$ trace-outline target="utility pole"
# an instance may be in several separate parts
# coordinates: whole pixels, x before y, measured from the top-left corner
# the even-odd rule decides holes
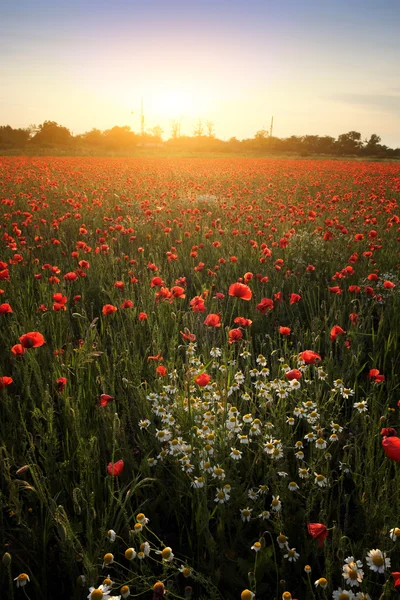
[[[271,120],[270,129],[269,135],[270,139],[272,137],[273,127],[274,117],[272,116]]]

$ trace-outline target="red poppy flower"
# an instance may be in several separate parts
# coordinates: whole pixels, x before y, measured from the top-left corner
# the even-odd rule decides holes
[[[10,305],[11,304],[5,303],[0,305],[0,315],[5,314],[9,314],[13,313],[13,311]]]
[[[323,546],[325,538],[329,537],[328,536],[328,532],[327,529],[325,525],[320,523],[309,523],[307,526],[308,532],[312,537],[313,539],[317,539],[318,543],[318,546]]]
[[[382,428],[381,432],[380,433],[381,436],[391,437],[392,436],[397,436],[397,430],[392,427],[387,427],[389,428]]]
[[[199,296],[195,296],[190,302],[190,306],[191,306],[193,312],[204,312],[207,310],[206,309],[203,298]]]
[[[320,361],[321,359],[320,355],[317,353],[311,350],[307,350],[302,352],[301,352],[299,356],[306,364],[315,364],[316,361]]]
[[[139,319],[139,321],[144,321],[148,319],[148,317],[147,313],[143,312],[140,312],[138,317]]]
[[[400,572],[392,572],[391,575],[393,576],[394,580],[394,587],[396,590],[400,590]]]
[[[164,286],[164,283],[160,276],[159,278],[157,275],[157,277],[153,277],[150,283],[150,286],[153,287],[160,287]]]
[[[328,287],[329,292],[330,292],[334,294],[338,295],[342,294],[342,291],[340,287],[338,286],[334,286],[332,287]]]
[[[124,461],[119,459],[116,463],[110,462],[107,467],[108,474],[113,475],[111,476],[118,477],[123,472],[124,466]]]
[[[100,399],[100,406],[103,407],[107,406],[110,402],[114,400],[114,397],[107,394],[101,394]]]
[[[251,300],[252,296],[252,292],[249,286],[246,285],[241,283],[235,283],[230,285],[229,290],[228,292],[230,296],[237,297],[247,301]]]
[[[152,361],[158,361],[162,362],[164,360],[161,354],[159,354],[152,356],[153,355],[149,355],[147,358],[147,360]]]
[[[186,297],[184,288],[180,286],[172,286],[170,290],[171,293],[173,298],[179,298],[183,299]]]
[[[387,457],[392,460],[396,462],[400,462],[400,438],[396,436],[390,436],[388,437],[384,436],[382,440],[382,446],[384,450]]]
[[[369,378],[374,382],[381,382],[385,380],[385,376],[382,374],[379,373],[381,372],[377,369],[371,369],[369,372]]]
[[[336,326],[332,327],[330,334],[330,339],[331,341],[335,341],[338,335],[345,334],[346,334],[346,330],[345,332],[339,325],[334,325]]]
[[[79,303],[77,302],[81,301],[81,295],[76,295],[73,297],[73,301],[76,303]]]
[[[225,299],[225,295],[219,292],[217,292],[214,297],[214,299],[223,300]]]
[[[52,307],[52,310],[55,311],[66,311],[66,307],[65,304],[54,303]]]
[[[61,293],[54,293],[52,297],[54,303],[62,304],[63,305],[67,303],[67,297],[65,296]]]
[[[132,308],[134,305],[133,301],[125,299],[123,303],[120,306],[121,309],[125,309]]]
[[[103,306],[102,312],[104,315],[108,315],[113,313],[117,311],[117,307],[110,304],[107,304]]]
[[[361,291],[361,287],[356,285],[351,285],[348,287],[348,291],[351,293],[359,293]]]
[[[21,345],[23,344],[16,344],[11,349],[11,351],[15,356],[19,356],[24,354],[25,352],[25,348]]]
[[[247,327],[251,326],[252,322],[252,320],[242,317],[239,316],[234,319],[234,323],[240,326],[241,327]]]
[[[350,313],[349,317],[351,322],[353,325],[357,324],[358,320],[358,314],[356,313]]]
[[[74,272],[67,272],[63,277],[65,281],[73,281],[77,280],[78,277],[76,273]]]
[[[279,331],[280,334],[284,336],[289,336],[291,332],[291,329],[288,327],[280,326]]]
[[[301,300],[301,296],[299,294],[293,293],[291,294],[290,295],[290,305],[292,305],[300,301]]]
[[[181,337],[182,335],[183,340],[192,342],[196,340],[196,335],[192,333],[187,329],[186,328],[184,332],[180,331]]]
[[[167,368],[161,365],[156,368],[156,373],[161,376],[163,377],[166,376],[167,372]]]
[[[256,310],[262,314],[266,314],[267,313],[274,308],[274,303],[272,299],[266,298],[262,298],[261,302],[257,304],[256,309]]]
[[[290,381],[294,380],[294,379],[298,380],[302,378],[302,374],[300,370],[296,369],[293,369],[285,373],[285,377]]]
[[[5,388],[13,383],[13,379],[10,377],[6,376],[2,376],[1,378],[0,376],[0,390],[4,389]]]
[[[25,349],[41,347],[45,342],[44,338],[42,334],[38,332],[29,332],[22,335],[19,339],[21,344]]]
[[[2,281],[9,280],[10,278],[9,274],[9,270],[6,268],[7,269],[0,270],[0,281]]]
[[[60,392],[64,390],[65,386],[66,386],[67,380],[65,377],[61,377],[56,380],[57,388],[57,390]]]
[[[157,301],[161,301],[169,299],[172,295],[170,291],[167,287],[161,287],[157,293],[156,291],[155,300]]]
[[[231,329],[228,334],[229,340],[228,340],[231,344],[240,340],[241,338],[242,340],[243,335],[242,331],[239,329]]]
[[[203,373],[201,374],[195,378],[195,381],[199,386],[204,387],[210,383],[211,377],[209,374]]]
[[[221,327],[221,319],[220,315],[216,314],[210,313],[206,318],[203,324],[209,327],[212,327],[217,328]]]
[[[392,288],[396,287],[394,283],[390,281],[386,280],[388,281],[384,281],[383,285],[385,289],[394,289]]]

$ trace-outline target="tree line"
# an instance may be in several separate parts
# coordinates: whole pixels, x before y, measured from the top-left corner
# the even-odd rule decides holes
[[[171,137],[164,142],[162,138],[163,131],[159,125],[142,135],[131,130],[130,126],[116,126],[103,132],[98,129],[74,136],[69,129],[53,121],[45,121],[42,125],[16,129],[9,126],[0,126],[0,151],[19,151],[40,152],[60,149],[65,152],[76,152],[82,154],[117,152],[135,153],[136,149],[162,146],[166,150],[204,152],[272,154],[298,154],[302,156],[317,155],[352,156],[384,158],[400,158],[400,148],[392,149],[381,143],[381,138],[375,133],[363,140],[360,132],[352,131],[339,135],[337,139],[331,136],[306,135],[281,138],[270,136],[268,131],[260,130],[251,138],[240,140],[234,137],[226,141],[216,138],[212,121],[207,121],[205,127],[199,119],[191,136],[181,135],[179,123],[173,122]]]

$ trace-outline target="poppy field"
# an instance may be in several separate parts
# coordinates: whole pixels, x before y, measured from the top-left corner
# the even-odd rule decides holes
[[[134,159],[0,157],[0,485],[1,597],[39,599],[181,598],[188,600],[316,599],[353,600],[395,598],[400,590],[400,383],[399,379],[400,289],[400,164],[262,159]]]

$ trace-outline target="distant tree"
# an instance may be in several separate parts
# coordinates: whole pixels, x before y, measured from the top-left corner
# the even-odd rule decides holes
[[[302,150],[309,153],[318,153],[319,149],[318,150],[319,140],[319,136],[315,135],[305,135],[302,139]]]
[[[173,139],[177,139],[180,135],[180,122],[177,120],[173,120],[171,126],[171,136]]]
[[[326,135],[318,138],[318,153],[325,154],[330,154],[334,153],[335,149],[335,143],[336,145],[335,139],[334,137]]]
[[[163,130],[160,125],[157,125],[151,129],[150,132],[153,137],[156,138],[157,141],[162,141],[162,135],[164,131]]]
[[[66,145],[70,144],[72,137],[70,130],[63,126],[59,125],[53,121],[45,121],[44,123],[38,126],[38,131],[33,138],[32,141],[34,144],[53,145]]]
[[[194,131],[193,133],[194,137],[201,137],[204,133],[204,128],[203,123],[201,119],[198,119],[195,126]]]
[[[374,133],[371,135],[369,140],[365,140],[364,153],[367,155],[373,155],[371,156],[377,155],[381,153],[383,148],[387,148],[380,145],[381,139],[381,137]]]
[[[266,129],[262,129],[258,131],[257,131],[254,137],[254,139],[258,140],[259,141],[263,141],[269,138],[269,133]]]
[[[300,153],[302,150],[302,137],[293,135],[283,140],[283,149],[284,151]]]
[[[0,126],[0,147],[5,149],[20,148],[24,148],[29,140],[30,134],[29,129],[15,129],[8,125],[6,126]]]
[[[92,130],[83,134],[79,137],[79,141],[90,146],[96,147],[100,147],[104,142],[104,135],[99,129],[93,128]]]
[[[206,126],[207,136],[211,138],[215,138],[215,133],[214,124],[212,121],[208,120],[207,122],[206,120]]]
[[[347,132],[349,133],[339,135],[337,143],[337,146],[340,154],[350,155],[354,154],[358,154],[362,146],[361,133],[354,131]]]
[[[127,125],[123,126],[115,126],[110,129],[103,132],[105,146],[110,149],[115,150],[120,150],[133,149],[136,145],[138,141],[138,136],[132,132],[130,126]]]

